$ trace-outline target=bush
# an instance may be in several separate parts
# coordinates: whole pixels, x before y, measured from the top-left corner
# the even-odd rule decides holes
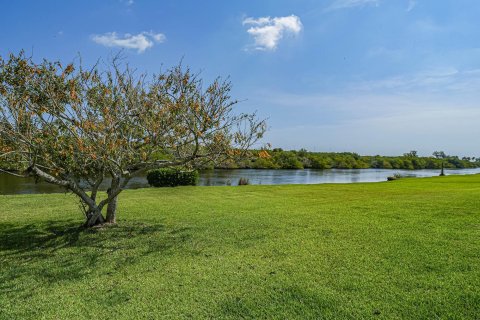
[[[239,180],[238,184],[239,186],[244,185],[249,185],[250,183],[249,179],[241,177]]]
[[[405,177],[403,176],[399,173],[396,173],[392,176],[387,177],[387,181],[392,181],[397,180]]]
[[[163,168],[161,169],[150,170],[147,174],[147,179],[149,184],[154,187],[170,187],[190,185],[196,185],[198,178],[198,171],[183,171],[179,169],[175,168]]]

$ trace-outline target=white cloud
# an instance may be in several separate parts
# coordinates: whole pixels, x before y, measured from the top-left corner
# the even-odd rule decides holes
[[[139,53],[143,53],[147,49],[153,47],[154,43],[163,43],[166,39],[165,35],[161,33],[146,32],[142,32],[136,35],[131,34],[127,33],[120,37],[116,32],[110,32],[100,35],[93,35],[92,40],[97,43],[107,47],[116,47],[130,49],[136,49]]]
[[[157,33],[157,34],[150,32],[148,33],[146,33],[146,34],[154,39],[154,41],[158,42],[159,43],[164,42],[166,39],[165,35],[161,33]]]
[[[378,6],[380,2],[380,0],[335,0],[326,10],[326,11],[330,11],[334,10],[351,8],[356,7],[360,7],[368,5],[371,5]]]
[[[480,69],[472,69],[460,70],[454,67],[447,67],[424,70],[416,73],[400,75],[395,76],[373,81],[364,81],[361,83],[353,84],[350,88],[354,91],[369,91],[396,92],[409,93],[414,92],[450,94],[460,96],[476,93],[480,84]]]
[[[299,17],[294,15],[281,17],[261,17],[256,19],[249,17],[243,20],[243,25],[248,25],[252,26],[247,31],[254,39],[254,44],[253,46],[255,50],[275,50],[277,47],[281,39],[287,34],[295,35],[299,34],[303,27]]]

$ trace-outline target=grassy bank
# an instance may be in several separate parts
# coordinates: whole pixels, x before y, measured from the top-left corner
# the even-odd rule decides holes
[[[165,318],[239,318],[316,319],[343,318],[474,319],[480,317],[480,175],[437,178],[412,179],[370,184],[221,187],[188,187],[169,189],[128,190],[120,196],[119,226],[85,232],[77,228],[83,219],[71,195],[0,196],[0,319],[71,319],[86,318],[142,319]]]

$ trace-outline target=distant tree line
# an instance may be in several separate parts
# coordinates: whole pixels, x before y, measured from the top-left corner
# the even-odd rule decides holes
[[[443,163],[444,168],[475,168],[480,167],[480,157],[462,157],[446,155],[443,151],[435,151],[432,156],[426,157],[418,156],[417,151],[411,151],[400,156],[362,156],[356,153],[347,152],[337,153],[315,152],[309,152],[304,149],[286,151],[278,148],[269,151],[263,150],[253,150],[251,154],[255,155],[249,159],[236,162],[225,162],[216,167],[219,168],[240,168],[263,169],[302,169],[306,168],[317,169],[364,169],[368,168],[413,170],[424,169],[440,169]]]
[[[447,155],[442,151],[435,151],[432,156],[426,157],[418,156],[417,151],[411,151],[400,156],[363,156],[356,153],[348,152],[335,153],[321,152],[309,152],[304,149],[287,151],[280,148],[276,148],[272,150],[250,150],[251,158],[238,161],[228,160],[215,165],[213,163],[207,163],[199,169],[209,169],[217,168],[230,169],[340,169],[365,169],[369,168],[388,169],[403,169],[407,170],[430,169],[441,169],[443,164],[444,168],[449,169],[476,168],[480,167],[480,157],[462,157]],[[13,168],[12,164],[6,162],[2,164],[0,160],[0,167],[6,169]]]

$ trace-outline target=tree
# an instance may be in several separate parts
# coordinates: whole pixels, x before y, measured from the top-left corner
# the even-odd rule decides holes
[[[418,154],[416,150],[413,150],[407,153],[404,153],[404,157],[410,158],[414,158],[418,157]]]
[[[63,66],[59,61],[45,61],[38,64],[22,52],[5,60],[0,58],[0,160],[15,166],[18,171],[9,173],[21,176],[32,176],[63,187],[78,197],[85,213],[85,226],[92,226],[106,222],[115,224],[117,198],[133,176],[144,173],[148,169],[174,166],[193,167],[244,155],[250,146],[263,136],[266,122],[258,120],[254,114],[233,114],[233,107],[238,103],[230,97],[231,83],[218,78],[205,88],[200,77],[180,65],[149,78],[145,75],[138,75],[116,56],[102,71],[97,63],[92,69],[85,69],[80,63]],[[108,178],[110,182],[107,194],[101,201],[97,198],[99,187]],[[106,217],[102,212],[106,206]]]
[[[438,159],[441,159],[441,171],[440,176],[445,176],[444,169],[444,159],[448,157],[447,156],[443,151],[434,151],[433,154],[434,157]]]
[[[296,154],[290,151],[281,151],[283,152],[278,152],[273,155],[273,159],[278,165],[281,169],[303,169],[303,165],[301,161],[297,158]]]
[[[447,158],[447,154],[446,156],[445,152],[441,151],[434,151],[433,154],[434,157],[438,159],[443,159]]]

